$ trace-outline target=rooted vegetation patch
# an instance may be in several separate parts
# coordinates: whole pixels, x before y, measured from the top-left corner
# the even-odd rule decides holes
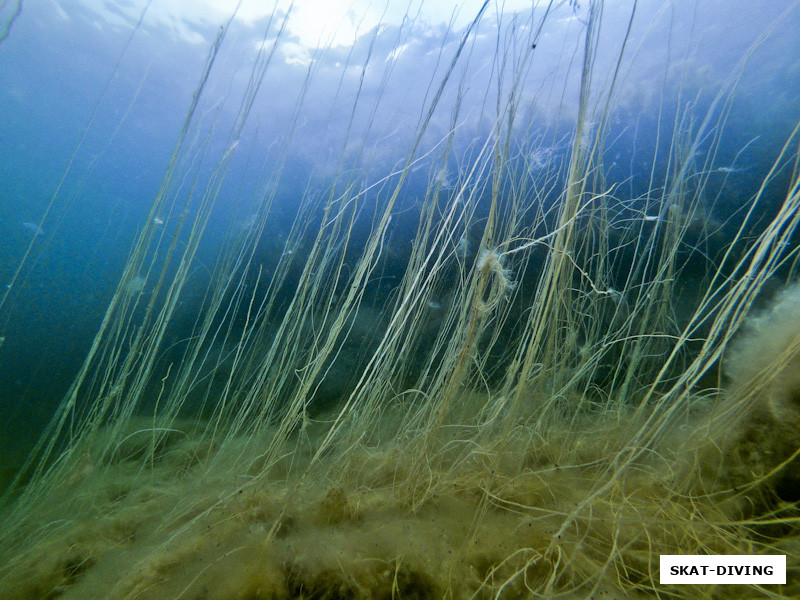
[[[642,195],[604,164],[618,98],[616,85],[629,66],[627,38],[615,42],[613,78],[597,72],[603,3],[592,0],[583,12],[575,1],[534,12],[530,22],[497,18],[491,97],[481,89],[481,122],[467,148],[458,151],[471,45],[480,36],[483,13],[445,44],[435,73],[405,160],[372,180],[359,169],[370,157],[348,136],[331,180],[323,169],[311,176],[288,235],[270,238],[284,164],[272,155],[260,161],[271,164],[254,214],[211,254],[201,244],[221,188],[253,103],[285,28],[267,31],[252,66],[245,97],[224,102],[240,108],[222,156],[209,150],[217,107],[201,104],[231,22],[219,29],[158,195],[134,245],[89,354],[45,432],[6,494],[0,530],[0,598],[19,600],[356,600],[677,599],[800,598],[800,553],[800,297],[793,240],[800,220],[799,127],[790,132],[736,218],[719,225],[708,199],[723,194],[713,177],[738,71],[703,115],[687,100],[663,127],[669,144],[635,160],[648,164]],[[535,107],[523,84],[545,23],[558,17],[583,27],[574,60],[580,67],[577,105],[561,157],[534,135]],[[786,586],[661,586],[658,559],[664,554],[785,554],[791,575]],[[189,335],[177,335],[176,312],[202,256],[215,256]],[[166,235],[162,215],[179,214],[185,234]],[[450,110],[450,130],[440,134],[431,123],[439,110]],[[435,166],[424,190],[409,182],[428,162]],[[784,290],[758,311],[765,287],[779,281]],[[347,114],[363,116],[362,80]],[[276,143],[291,143],[300,116]],[[460,165],[455,182],[444,177],[451,161]],[[664,78],[679,68],[666,58]]]

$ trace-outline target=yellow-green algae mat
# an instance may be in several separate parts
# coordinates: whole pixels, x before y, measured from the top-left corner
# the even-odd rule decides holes
[[[772,503],[749,521],[741,495],[721,477],[711,482],[707,465],[742,461],[736,449],[747,445],[734,435],[729,446],[703,446],[703,424],[675,429],[661,452],[650,453],[609,483],[607,479],[620,425],[598,418],[581,432],[552,429],[546,437],[521,428],[507,436],[502,446],[479,446],[475,441],[458,443],[461,432],[456,428],[427,469],[411,468],[398,446],[349,448],[346,469],[313,469],[301,486],[294,484],[316,442],[307,436],[263,477],[232,476],[220,460],[219,475],[205,466],[212,450],[185,432],[169,436],[147,469],[141,467],[135,434],[110,465],[94,465],[87,454],[43,505],[41,519],[19,534],[42,542],[30,544],[0,581],[0,597],[22,600],[46,598],[115,598],[210,600],[310,599],[559,598],[711,598],[800,597],[800,587],[795,579],[799,549],[794,505]],[[661,586],[658,581],[659,554],[745,554],[778,553],[789,555],[789,585],[758,589],[752,586]]]

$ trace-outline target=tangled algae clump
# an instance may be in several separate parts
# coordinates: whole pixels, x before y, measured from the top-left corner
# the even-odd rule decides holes
[[[693,89],[691,61],[662,64],[660,100],[636,99],[657,140],[631,152],[629,173],[612,160],[621,145],[640,141],[629,116],[635,79],[652,31],[630,2],[621,35],[604,30],[604,2],[546,2],[512,16],[484,5],[470,22],[446,29],[409,137],[387,137],[377,122],[404,53],[418,41],[415,20],[407,15],[383,64],[375,58],[387,28],[372,29],[363,63],[333,46],[316,50],[305,69],[294,113],[266,150],[247,135],[278,60],[294,44],[289,11],[270,16],[229,122],[212,102],[238,22],[233,16],[216,32],[160,186],[138,229],[87,355],[44,431],[6,490],[0,533],[0,597],[21,600],[88,598],[168,600],[626,598],[800,598],[800,288],[795,281],[800,213],[800,117],[732,192],[727,133],[750,59],[798,15],[795,3],[776,16],[713,90]],[[660,584],[659,557],[668,554],[787,555],[786,585]],[[320,129],[316,143],[341,143],[334,166],[317,164],[290,202],[287,182],[300,178],[291,163],[303,132],[303,106],[330,53],[345,62],[328,126],[347,121],[341,138]],[[560,31],[571,55],[542,80],[537,60]],[[241,191],[248,176],[262,183],[245,211],[225,211],[227,185]],[[39,236],[24,251],[11,281],[29,281]],[[403,139],[401,159],[383,170],[380,162],[386,139]],[[5,320],[17,310],[12,285],[0,302]],[[140,34],[154,1],[145,6],[130,36]],[[249,143],[246,178],[234,162]],[[545,114],[555,80],[558,114]],[[383,69],[378,87],[369,88],[375,70]],[[214,141],[223,129],[225,141],[218,153]],[[46,211],[62,202],[57,190]]]

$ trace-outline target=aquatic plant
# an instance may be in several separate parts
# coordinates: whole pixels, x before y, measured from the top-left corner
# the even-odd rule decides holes
[[[605,82],[597,71],[604,4],[595,0],[581,13],[580,70],[566,156],[554,152],[558,139],[533,139],[525,85],[545,23],[578,10],[577,4],[537,6],[526,19],[497,17],[493,113],[485,105],[478,143],[462,151],[458,144],[469,59],[488,2],[444,52],[402,162],[385,173],[358,172],[377,107],[363,108],[359,82],[334,174],[310,180],[289,231],[267,259],[259,256],[280,201],[278,185],[315,69],[310,65],[285,142],[245,229],[235,223],[212,263],[187,337],[168,343],[196,266],[249,117],[284,34],[287,16],[274,15],[257,56],[221,153],[213,155],[200,107],[232,23],[228,20],[214,39],[157,194],[142,223],[91,347],[70,388],[6,495],[0,546],[0,595],[16,598],[395,598],[658,597],[711,598],[752,596],[748,587],[660,586],[659,554],[787,554],[790,569],[798,566],[797,461],[797,287],[782,294],[771,313],[750,316],[768,282],[795,278],[800,211],[799,122],[775,152],[737,221],[726,222],[725,244],[716,244],[707,197],[714,196],[722,136],[746,56],[703,109],[683,101],[659,130],[670,142],[653,150],[644,194],[614,178],[606,156],[622,78],[636,54],[628,47],[636,3]],[[431,167],[423,198],[412,208],[402,203],[420,166]],[[797,583],[760,589],[779,599],[797,596]],[[351,139],[361,109],[370,121],[361,139]],[[412,238],[395,224],[410,213],[417,220]],[[457,182],[442,182],[449,160],[459,161]],[[449,111],[449,129],[431,131],[440,111]],[[347,374],[333,401],[323,392]],[[387,292],[385,270],[397,272]]]

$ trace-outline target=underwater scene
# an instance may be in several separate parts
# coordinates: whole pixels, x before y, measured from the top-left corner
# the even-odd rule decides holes
[[[800,0],[119,0],[3,0],[0,11],[0,600],[126,600],[797,599],[800,592]],[[663,580],[662,556],[786,558],[786,581]]]

